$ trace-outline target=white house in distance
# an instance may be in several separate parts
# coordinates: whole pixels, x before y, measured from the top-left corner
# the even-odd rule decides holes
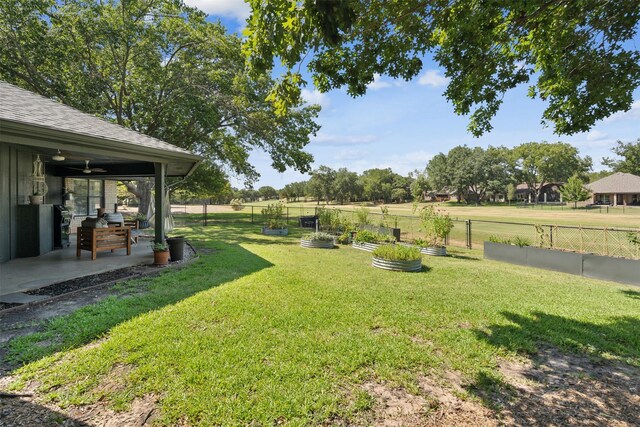
[[[592,203],[597,204],[606,204],[614,206],[640,206],[640,177],[633,174],[618,172],[584,186],[592,192]]]

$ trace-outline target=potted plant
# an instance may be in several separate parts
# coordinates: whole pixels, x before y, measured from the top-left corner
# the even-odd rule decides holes
[[[453,227],[453,223],[449,215],[439,212],[432,206],[426,206],[420,211],[421,229],[425,234],[425,239],[416,239],[415,244],[421,247],[421,252],[425,254],[437,256],[442,256],[446,255],[445,240]]]
[[[138,228],[140,229],[144,229],[149,228],[149,222],[145,214],[139,212],[135,215],[134,219],[138,221]]]
[[[243,200],[241,199],[232,199],[230,202],[230,204],[231,208],[235,211],[239,211],[244,209]]]
[[[288,230],[284,217],[284,205],[280,202],[272,204],[270,204],[265,208],[261,212],[265,220],[265,224],[262,229],[262,233],[266,235],[288,235]]]
[[[329,249],[333,248],[335,244],[334,240],[334,236],[327,233],[321,232],[317,232],[315,233],[307,234],[303,236],[300,243],[302,247],[309,248],[318,248]]]
[[[36,191],[34,194],[29,196],[30,204],[37,205],[43,204],[44,202],[44,195],[41,191]]]
[[[374,267],[388,270],[410,272],[421,271],[422,267],[422,256],[419,249],[415,247],[409,247],[401,245],[386,244],[376,248],[373,252],[373,259],[372,264]]]
[[[154,265],[167,265],[169,262],[169,250],[168,245],[164,242],[157,242],[152,244],[152,249],[154,253]]]

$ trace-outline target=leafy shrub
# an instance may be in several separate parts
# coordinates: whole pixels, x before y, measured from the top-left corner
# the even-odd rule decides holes
[[[270,229],[281,229],[286,227],[286,224],[284,220],[284,212],[285,206],[280,202],[271,204],[261,210],[262,215],[265,217],[265,226]]]
[[[337,238],[337,242],[344,245],[349,244],[351,239],[351,234],[349,231],[345,231]]]
[[[525,238],[519,237],[521,236],[516,236],[513,241],[514,244],[520,247],[531,246],[531,241]]]
[[[303,240],[308,240],[325,241],[325,242],[329,241],[333,241],[334,237],[331,235],[327,233],[321,232],[317,232],[313,233],[307,234],[302,237]]]
[[[317,211],[318,218],[321,229],[329,232],[336,233],[340,231],[342,227],[342,217],[340,211],[337,209],[320,208]]]
[[[426,206],[420,211],[421,225],[421,229],[425,234],[425,239],[428,247],[443,247],[446,237],[450,232],[453,227],[453,223],[448,214],[445,214],[438,211],[432,206]]]
[[[414,260],[421,259],[421,254],[419,249],[415,247],[410,247],[399,245],[386,244],[381,246],[377,248],[373,251],[373,255],[376,257],[391,261],[409,261]]]
[[[244,209],[243,202],[243,200],[241,199],[232,199],[230,202],[230,204],[233,210],[238,211]]]
[[[361,207],[355,210],[356,220],[358,225],[362,225],[371,224],[371,220],[369,218],[369,213],[370,213],[368,209],[364,207]]]
[[[391,243],[395,242],[395,237],[386,235],[366,230],[359,230],[355,236],[354,241],[358,243]]]
[[[631,231],[627,233],[628,242],[629,241],[632,245],[639,246],[640,246],[640,232],[635,232]]]
[[[490,235],[488,241],[494,243],[509,244],[513,244],[513,242],[508,238],[502,238],[498,236],[492,235]]]

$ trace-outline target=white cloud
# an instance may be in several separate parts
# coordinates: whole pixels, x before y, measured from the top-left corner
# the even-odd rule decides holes
[[[362,159],[370,154],[368,151],[364,151],[359,149],[343,149],[334,154],[334,159],[340,161],[350,161]]]
[[[319,131],[315,138],[313,138],[312,142],[317,145],[336,146],[348,146],[369,144],[373,142],[377,139],[374,135],[362,135],[358,136],[352,135],[342,135],[326,134]]]
[[[449,82],[450,79],[440,74],[440,70],[428,70],[419,77],[418,84],[423,85],[435,87],[439,87],[446,86]]]
[[[587,141],[596,141],[603,140],[608,135],[605,133],[597,130],[593,130],[588,133],[586,137]]]
[[[640,100],[632,103],[630,110],[624,112],[622,111],[615,113],[609,117],[602,120],[606,123],[621,120],[627,120],[632,119],[636,120],[640,119]]]
[[[195,7],[210,15],[229,17],[237,19],[239,21],[244,22],[249,16],[251,10],[249,4],[242,0],[184,0],[184,3],[191,7]]]
[[[367,85],[367,89],[372,90],[377,90],[393,86],[390,82],[382,80],[380,74],[374,74],[374,78],[373,82],[372,82]]]
[[[307,89],[301,89],[301,95],[302,99],[309,104],[316,104],[320,105],[324,109],[330,105],[330,101],[327,95],[315,89],[311,91]]]

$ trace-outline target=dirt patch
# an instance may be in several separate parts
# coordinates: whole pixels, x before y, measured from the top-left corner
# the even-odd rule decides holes
[[[442,378],[442,383],[438,382],[431,378],[424,377],[419,379],[420,395],[414,395],[403,389],[395,389],[383,384],[372,382],[366,382],[362,388],[376,400],[373,408],[373,425],[384,427],[409,426],[494,426],[498,425],[494,413],[475,400],[468,400],[461,397],[465,392],[462,386],[462,378],[457,372],[446,372]]]
[[[640,424],[640,369],[626,365],[601,361],[595,361],[583,356],[562,353],[553,348],[544,348],[531,360],[523,362],[503,361],[500,365],[500,371],[512,389],[499,395],[489,396],[491,402],[500,404],[503,408],[501,412],[506,424],[521,425],[609,426],[636,426]]]

